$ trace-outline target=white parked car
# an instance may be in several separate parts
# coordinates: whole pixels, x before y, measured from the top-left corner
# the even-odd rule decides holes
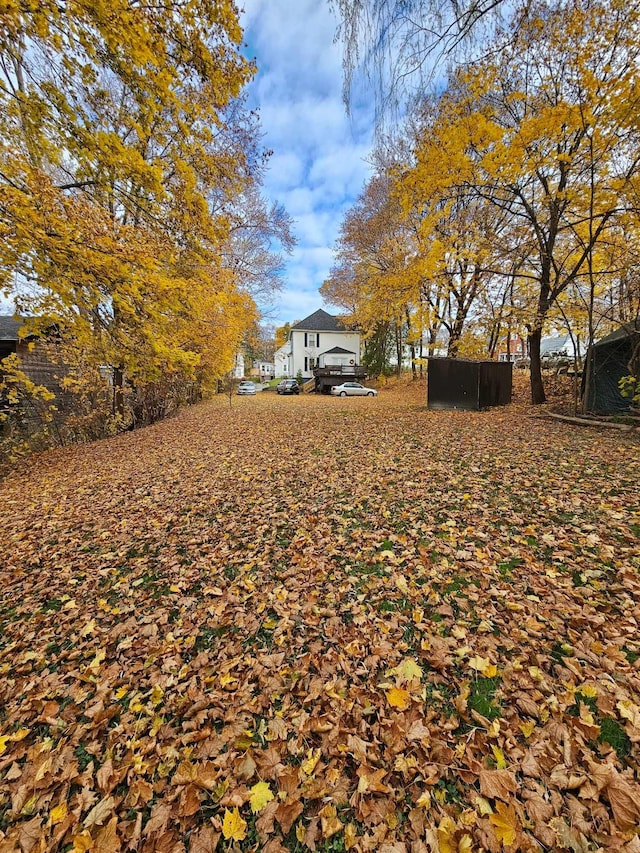
[[[377,391],[374,389],[366,387],[357,382],[346,382],[336,386],[332,386],[331,390],[331,394],[335,396],[371,396],[369,397],[377,396]]]
[[[255,395],[257,391],[256,386],[252,381],[242,381],[239,385],[237,391],[237,395]]]

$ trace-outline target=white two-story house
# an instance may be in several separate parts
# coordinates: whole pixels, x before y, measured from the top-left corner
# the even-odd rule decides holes
[[[294,324],[291,328],[288,341],[275,352],[276,376],[296,377],[300,372],[305,379],[311,378],[314,367],[325,367],[336,366],[353,367],[359,364],[360,356],[360,333],[344,326],[338,317],[319,309],[308,317]]]

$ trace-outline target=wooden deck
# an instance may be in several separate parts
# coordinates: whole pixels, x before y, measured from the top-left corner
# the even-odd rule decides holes
[[[314,368],[313,373],[315,381],[315,393],[329,394],[333,386],[341,384],[348,381],[360,381],[366,378],[367,374],[366,368],[360,365],[334,365],[320,368]]]

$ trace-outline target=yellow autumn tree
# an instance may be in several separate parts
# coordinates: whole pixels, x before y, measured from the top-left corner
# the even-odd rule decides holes
[[[256,190],[262,165],[255,120],[242,104],[242,90],[255,70],[240,52],[242,34],[235,4],[229,0],[186,0],[153,5],[117,0],[106,5],[96,0],[45,1],[37,4],[6,4],[0,15],[0,285],[36,329],[52,326],[92,365],[110,364],[141,384],[174,374],[207,382],[227,371],[245,332],[257,319],[250,281],[240,276],[233,249],[233,232],[243,221],[236,199]],[[263,218],[273,224],[275,215],[267,210]]]
[[[478,203],[479,199],[502,213],[514,224],[517,250],[525,249],[523,266],[516,270],[516,281],[529,293],[527,322],[531,365],[531,393],[534,404],[545,400],[540,361],[540,341],[552,309],[571,287],[589,288],[589,283],[610,274],[610,267],[603,267],[601,246],[614,244],[613,235],[630,204],[624,199],[632,186],[639,166],[637,47],[638,6],[610,0],[576,1],[551,10],[530,4],[519,25],[489,58],[457,72],[444,97],[438,120],[417,150],[414,180],[428,183],[431,195],[436,187],[442,198],[461,197],[467,207]]]

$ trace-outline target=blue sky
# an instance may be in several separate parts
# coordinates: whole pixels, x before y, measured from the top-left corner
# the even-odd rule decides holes
[[[294,221],[293,229],[298,242],[287,262],[283,277],[283,290],[267,308],[266,320],[277,325],[302,319],[317,309],[335,310],[323,303],[318,290],[333,264],[333,249],[344,212],[353,204],[370,172],[367,160],[371,149],[373,132],[373,104],[361,103],[352,106],[351,115],[347,116],[342,99],[342,48],[334,40],[337,22],[326,0],[244,0],[241,20],[245,29],[246,54],[257,61],[258,72],[249,88],[250,105],[259,109],[266,147],[274,151],[265,180],[264,192],[268,199],[281,202]]]

